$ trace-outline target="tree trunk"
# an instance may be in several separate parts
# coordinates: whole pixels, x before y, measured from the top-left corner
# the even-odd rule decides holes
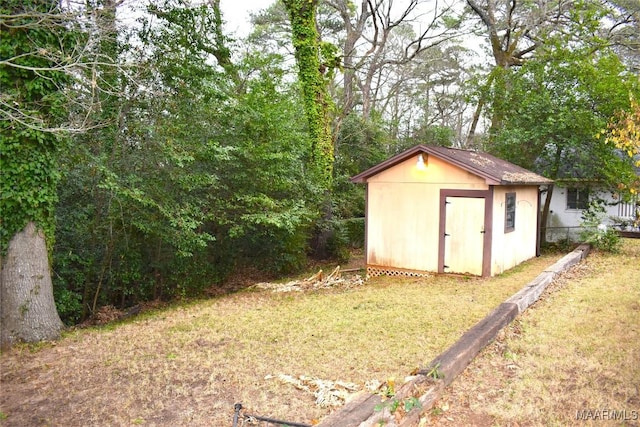
[[[0,259],[0,345],[4,348],[8,347],[17,342],[37,342],[45,340],[51,340],[59,338],[63,326],[56,309],[53,296],[53,291],[48,259],[48,253],[44,235],[41,231],[36,229],[35,223],[31,222],[22,231],[13,236],[9,244],[6,256]]]
[[[547,243],[547,234],[548,220],[550,208],[551,200],[554,188],[553,184],[547,186],[547,191],[544,206],[542,212],[541,218],[540,237],[540,241],[543,245]]]
[[[486,95],[484,94],[480,96],[474,113],[472,122],[470,126],[466,141],[466,144],[464,148],[470,149],[472,148],[476,148],[476,132],[477,126],[483,110],[486,99]]]
[[[311,142],[311,167],[319,186],[323,191],[324,196],[320,210],[322,217],[321,221],[328,225],[332,215],[332,204],[333,170],[335,159],[331,115],[331,102],[320,61],[320,40],[316,25],[316,10],[319,0],[284,0],[283,2],[289,15],[292,29],[292,38],[298,70],[298,77],[302,88],[304,108],[308,123]],[[331,236],[331,229],[327,230],[322,223],[317,237],[315,251],[321,257],[329,251],[327,245]]]

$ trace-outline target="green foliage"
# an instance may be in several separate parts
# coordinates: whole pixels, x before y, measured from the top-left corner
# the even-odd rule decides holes
[[[543,253],[552,253],[565,254],[575,249],[576,243],[567,238],[565,238],[552,242],[541,242],[541,249]]]
[[[54,135],[29,129],[20,130],[7,126],[7,122],[1,122],[0,129],[3,135],[0,139],[0,167],[2,171],[0,183],[2,220],[0,232],[0,247],[2,252],[6,251],[10,239],[18,232],[24,228],[29,221],[33,221],[45,231],[46,239],[49,244],[53,243],[54,226],[53,221],[55,203],[57,199],[56,186],[59,176],[56,169],[56,161],[59,139]]]
[[[418,144],[423,144],[447,147],[452,147],[455,139],[455,134],[454,130],[448,127],[429,125],[423,125],[414,130],[413,134],[400,146],[397,148],[402,151]]]
[[[606,219],[604,201],[596,199],[590,202],[589,208],[583,212],[582,217],[583,221],[581,225],[583,229],[580,235],[581,240],[592,245],[596,248],[606,252],[619,253],[622,243],[621,238],[617,231],[606,223]]]
[[[87,316],[98,306],[108,304],[122,307],[157,298],[167,299],[198,296],[209,287],[220,285],[231,272],[246,265],[277,273],[298,269],[306,262],[306,246],[317,211],[312,202],[321,190],[312,184],[305,166],[309,153],[300,109],[283,78],[280,56],[253,54],[236,64],[215,64],[207,60],[210,50],[224,50],[220,40],[198,39],[198,43],[190,43],[199,22],[215,22],[208,7],[177,11],[170,9],[154,10],[159,19],[154,26],[143,25],[141,38],[148,48],[127,53],[131,55],[143,53],[138,62],[144,65],[137,79],[147,90],[124,89],[119,98],[104,100],[115,107],[107,115],[116,113],[118,126],[82,134],[63,159],[64,172],[58,208],[58,241],[55,254],[56,285],[59,292],[82,296],[82,318]],[[239,85],[236,72],[245,76]],[[187,20],[176,19],[186,13]]]
[[[529,61],[517,70],[510,69],[502,80],[502,89],[506,95],[498,97],[501,101],[493,106],[494,113],[503,117],[501,128],[496,129],[489,147],[494,154],[553,179],[562,177],[598,179],[613,184],[629,167],[598,134],[614,111],[628,103],[628,91],[637,91],[637,78],[624,74],[624,68],[616,56],[609,54],[591,54],[581,51],[562,50],[550,52],[544,57]]]
[[[389,137],[383,129],[383,124],[372,120],[365,120],[359,115],[352,113],[345,118],[336,139],[335,162],[335,176],[333,184],[333,192],[334,202],[333,211],[335,216],[341,219],[345,219],[364,216],[364,187],[353,184],[350,180],[351,177],[385,160],[390,154],[384,147],[395,146]]]
[[[429,370],[426,375],[434,380],[440,379],[444,378],[444,375],[440,369],[440,364],[439,362]]]
[[[331,189],[333,177],[334,153],[330,114],[331,102],[323,72],[328,65],[330,69],[335,68],[335,64],[338,57],[335,47],[327,43],[321,44],[316,25],[316,16],[317,0],[284,0],[283,2],[288,12],[291,24],[292,38],[298,70],[298,78],[302,89],[304,110],[307,118],[311,140],[311,164],[320,186],[327,191]],[[327,64],[322,63],[323,54]]]
[[[55,6],[57,2],[34,2],[34,15],[26,14],[12,17],[12,13],[22,8],[22,2],[8,1],[0,5],[0,14],[7,16],[0,23],[0,57],[4,58],[0,66],[0,86],[2,90],[3,104],[11,105],[13,109],[0,109],[0,207],[2,214],[0,225],[0,254],[7,250],[9,240],[29,222],[34,221],[45,233],[48,244],[52,244],[54,236],[54,207],[57,200],[56,187],[59,177],[57,166],[58,156],[67,143],[66,139],[51,132],[64,118],[64,99],[63,89],[70,79],[56,67],[63,66],[54,54],[47,55],[47,51],[56,52],[73,42],[68,29],[58,23],[52,23],[48,26],[28,28],[38,20],[37,12],[49,12],[55,22],[58,11]]]
[[[248,57],[248,63],[242,65],[253,69],[258,65],[263,72],[247,85],[247,93],[238,98],[238,104],[226,107],[218,118],[220,137],[232,149],[229,154],[231,160],[220,173],[226,177],[220,198],[216,203],[227,218],[218,226],[227,231],[226,241],[233,240],[234,253],[242,263],[248,260],[267,270],[280,272],[298,269],[303,265],[312,221],[318,216],[314,200],[320,197],[321,191],[311,180],[305,165],[308,154],[307,145],[308,137],[304,132],[304,118],[299,115],[299,104],[291,101],[296,99],[280,79],[284,74],[277,69],[280,57]]]
[[[415,397],[411,397],[404,400],[404,408],[405,412],[409,412],[414,409],[418,409],[422,407],[421,403],[418,398]]]
[[[421,403],[418,398],[414,397],[409,397],[402,400],[396,399],[391,399],[390,401],[379,404],[374,407],[374,411],[381,411],[387,407],[389,411],[393,415],[398,409],[402,408],[405,413],[409,412],[414,409],[418,409],[422,407]]]
[[[321,63],[320,70],[322,74],[326,74],[326,78],[330,80],[334,77],[335,71],[340,69],[341,63],[341,55],[339,49],[335,44],[328,42],[319,42],[320,59]]]
[[[635,168],[640,168],[640,103],[631,95],[629,110],[621,110],[617,111],[608,124],[608,128],[605,132],[606,138],[606,142],[613,145],[629,158]],[[623,198],[630,199],[636,194],[640,193],[640,177],[634,173],[630,173],[627,179],[621,179],[618,188]]]
[[[364,216],[359,218],[352,218],[346,219],[342,221],[342,226],[344,227],[347,240],[348,244],[351,248],[364,248],[365,232],[365,220]]]
[[[385,160],[391,153],[386,149],[397,146],[384,130],[382,121],[366,120],[357,114],[353,113],[345,118],[336,139],[335,160],[335,175],[332,192],[333,202],[332,210],[334,219],[326,222],[326,226],[331,236],[328,242],[329,253],[342,261],[348,259],[351,249],[364,246],[364,221],[365,203],[363,186],[355,185],[350,181],[351,177]]]
[[[64,323],[69,326],[76,324],[80,321],[82,313],[82,295],[62,287],[54,286],[54,298],[59,316]]]
[[[320,223],[329,229],[327,247],[328,253],[340,263],[347,263],[350,257],[350,250],[349,237],[347,233],[347,230],[343,221],[333,219],[330,221],[324,221]]]

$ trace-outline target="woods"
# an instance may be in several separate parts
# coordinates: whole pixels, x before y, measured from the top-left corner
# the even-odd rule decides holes
[[[553,179],[588,171],[623,192],[637,191],[637,178],[632,169],[638,146],[634,124],[639,93],[638,6],[619,2],[584,2],[569,9],[562,3],[527,3],[503,2],[446,4],[384,0],[281,1],[253,17],[251,31],[244,39],[226,31],[220,0],[77,1],[5,1],[0,8],[0,217],[2,344],[55,338],[62,328],[55,310],[67,326],[86,320],[106,304],[125,309],[145,301],[196,297],[239,274],[277,275],[301,269],[310,257],[347,257],[349,247],[361,245],[364,193],[347,178],[416,143],[485,150]],[[25,233],[35,237],[42,252],[15,249]],[[28,335],[35,327],[26,312],[40,319],[46,335]],[[15,273],[38,267],[28,281]],[[39,316],[31,304],[47,307]]]

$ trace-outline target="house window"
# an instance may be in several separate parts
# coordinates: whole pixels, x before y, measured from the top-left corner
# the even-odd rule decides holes
[[[505,202],[505,233],[510,232],[515,230],[515,225],[516,203],[516,193],[506,193]]]
[[[589,200],[589,190],[584,188],[567,188],[567,210],[583,210],[588,208]]]

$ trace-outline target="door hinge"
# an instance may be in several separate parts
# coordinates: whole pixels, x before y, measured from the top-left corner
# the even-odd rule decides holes
[[[444,233],[444,237],[449,237],[450,235],[451,234]]]

